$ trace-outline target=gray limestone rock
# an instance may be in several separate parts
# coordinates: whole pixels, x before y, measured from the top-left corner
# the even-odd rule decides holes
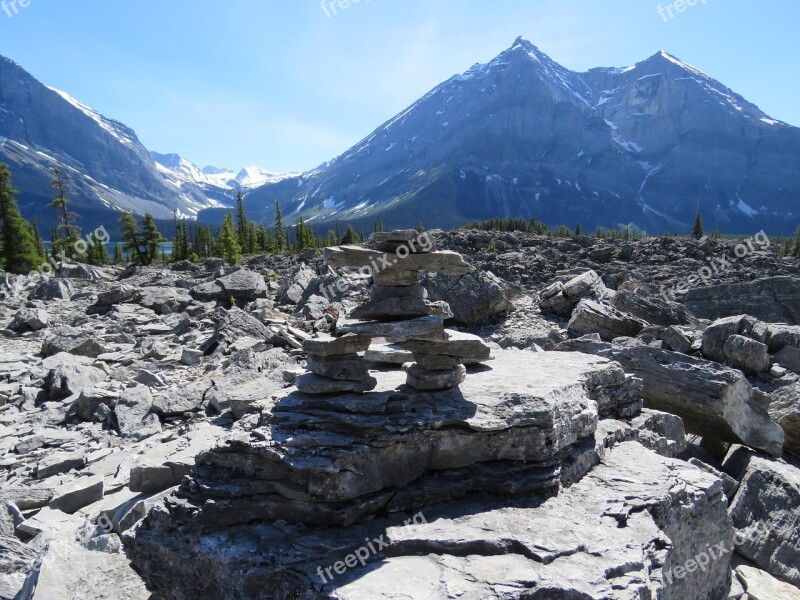
[[[20,333],[31,331],[38,331],[47,327],[49,320],[49,314],[43,309],[36,309],[26,308],[17,312],[8,326],[8,328],[15,332]]]
[[[444,390],[454,388],[463,383],[466,377],[466,368],[462,365],[457,365],[449,369],[441,370],[433,370],[422,366],[416,363],[404,367],[407,377],[406,383],[413,388],[419,390]]]
[[[727,457],[724,466],[725,470],[741,482],[740,488],[732,502],[729,511],[738,538],[737,552],[771,574],[790,582],[800,588],[800,529],[797,524],[800,513],[800,469],[785,462],[757,455],[743,448],[737,448]]]
[[[570,334],[576,337],[598,332],[603,340],[609,341],[621,336],[635,337],[647,324],[643,321],[625,314],[608,305],[592,300],[581,300],[575,308],[567,328]]]
[[[771,418],[783,429],[785,436],[784,450],[800,458],[800,382],[779,388],[770,394],[770,402],[768,411]]]
[[[128,554],[163,600],[182,600],[187,597],[225,597],[228,590],[236,589],[240,600],[316,599],[369,600],[448,598],[453,595],[483,600],[649,598],[679,598],[689,600],[723,598],[730,584],[729,551],[702,570],[695,568],[679,571],[692,557],[719,544],[730,546],[733,533],[726,515],[726,503],[719,479],[685,463],[656,455],[632,441],[616,446],[589,475],[554,497],[521,499],[512,506],[501,500],[466,498],[341,528],[329,527],[308,528],[269,523],[192,532],[176,528],[175,516],[162,507],[156,509],[134,535],[125,537]]]

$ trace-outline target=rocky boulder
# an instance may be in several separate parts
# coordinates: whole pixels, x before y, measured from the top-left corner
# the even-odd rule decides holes
[[[621,312],[606,304],[592,300],[581,300],[573,312],[567,328],[570,334],[577,337],[598,332],[602,340],[610,341],[620,336],[635,337],[648,323]]]
[[[423,279],[422,284],[428,293],[428,299],[432,301],[443,301],[449,304],[455,322],[465,325],[485,324],[494,320],[501,314],[510,310],[512,305],[508,298],[509,293],[507,287],[494,275],[490,272],[476,271],[459,277],[439,274],[427,274]]]
[[[800,512],[800,469],[785,462],[760,456],[744,448],[736,448],[727,456],[723,466],[726,472],[741,482],[739,489],[731,504],[729,512],[740,542],[737,547],[737,552],[764,570],[800,588],[800,528],[797,523]]]
[[[128,554],[154,591],[165,600],[192,598],[226,598],[235,588],[238,600],[335,599],[448,598],[458,589],[458,597],[486,600],[640,598],[676,598],[698,600],[724,597],[730,584],[729,549],[701,570],[692,561],[698,554],[721,544],[729,548],[733,537],[720,480],[685,463],[658,456],[632,441],[616,446],[588,476],[550,499],[522,497],[511,507],[501,500],[467,498],[381,517],[346,527],[296,527],[282,522],[247,525],[192,532],[180,530],[165,506],[157,507],[135,534],[124,538]]]
[[[293,271],[281,284],[276,296],[277,303],[285,305],[296,305],[301,301],[309,284],[317,276],[311,268],[304,264],[302,264]]]
[[[784,450],[800,458],[800,382],[787,386],[782,387],[770,394],[769,414],[773,420],[781,426],[785,435]]]
[[[19,311],[15,314],[11,322],[8,326],[9,329],[17,333],[22,333],[30,331],[38,331],[47,327],[49,320],[49,314],[43,309],[37,309],[27,308]]]

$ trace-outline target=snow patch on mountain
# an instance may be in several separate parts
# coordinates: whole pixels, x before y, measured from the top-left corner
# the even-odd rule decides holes
[[[177,154],[162,154],[151,152],[157,167],[162,174],[176,178],[179,183],[192,183],[215,188],[225,191],[249,190],[269,184],[276,183],[291,178],[299,176],[299,173],[281,173],[269,171],[257,166],[248,166],[237,172],[229,169],[223,169],[211,166],[201,169],[191,162]]]

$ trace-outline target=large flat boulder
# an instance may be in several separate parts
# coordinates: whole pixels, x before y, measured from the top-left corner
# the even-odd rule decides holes
[[[191,498],[200,489],[204,510],[188,519],[190,528],[210,523],[235,524],[260,519],[284,519],[290,522],[347,525],[384,510],[400,510],[481,491],[517,494],[534,491],[559,489],[562,461],[593,450],[593,444],[581,445],[593,436],[600,412],[630,415],[641,407],[634,383],[612,362],[589,355],[501,351],[490,366],[476,367],[458,388],[444,391],[416,391],[407,387],[401,371],[379,371],[372,374],[378,381],[374,392],[328,396],[307,395],[291,388],[278,396],[273,410],[263,412],[256,422],[242,423],[242,435],[200,458],[193,474],[194,483],[184,488]]]
[[[325,247],[324,255],[326,264],[332,268],[368,268],[372,271],[389,271],[399,269],[410,271],[422,271],[457,276],[464,275],[472,271],[473,267],[467,263],[460,254],[450,251],[436,251],[428,253],[409,254],[403,257],[393,253],[387,253],[376,250],[354,246]]]
[[[699,553],[721,544],[730,549],[733,537],[720,480],[685,463],[657,455],[632,441],[610,450],[599,467],[555,498],[526,497],[509,506],[507,500],[468,498],[367,521],[346,528],[293,526],[280,522],[217,528],[204,532],[179,531],[167,507],[157,507],[139,529],[125,539],[128,555],[162,600],[229,597],[232,589],[239,600],[327,599],[354,600],[426,599],[455,597],[485,600],[649,598],[700,600],[724,597],[730,584],[729,549],[702,568],[683,568]]]

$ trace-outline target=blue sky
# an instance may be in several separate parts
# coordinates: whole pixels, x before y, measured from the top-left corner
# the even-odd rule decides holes
[[[178,152],[199,165],[211,164],[236,169],[252,163],[271,170],[306,170],[336,156],[448,77],[496,56],[522,35],[567,68],[583,70],[596,66],[628,66],[664,49],[715,77],[774,117],[800,126],[800,35],[800,3],[796,0],[699,0],[679,13],[670,2],[673,18],[658,16],[658,0],[361,0],[345,8],[323,10],[318,0],[26,0],[29,6],[0,11],[0,54],[14,59],[44,83],[64,90],[95,109],[134,128],[147,148],[161,152]]]

